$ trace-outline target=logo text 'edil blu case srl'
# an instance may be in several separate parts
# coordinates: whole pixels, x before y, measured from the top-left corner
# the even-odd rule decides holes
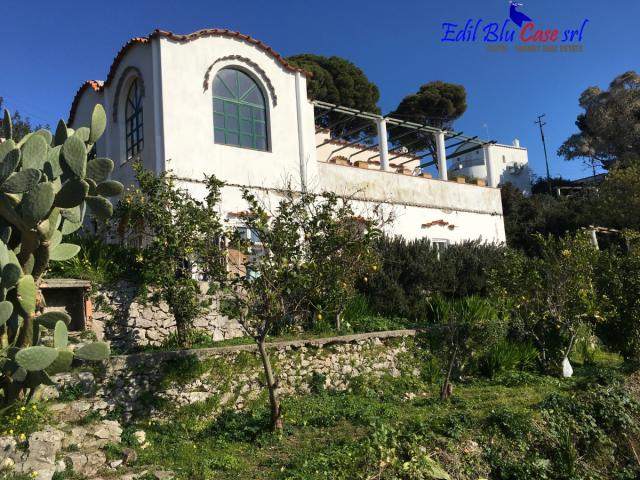
[[[510,0],[509,17],[502,22],[488,22],[482,19],[474,20],[469,18],[461,28],[459,24],[446,22],[442,24],[443,31],[442,42],[474,42],[497,43],[512,43],[518,40],[524,43],[582,43],[584,31],[589,19],[584,19],[581,24],[575,28],[562,29],[556,28],[539,28],[531,18],[518,8],[524,5]],[[514,28],[515,24],[519,29]]]

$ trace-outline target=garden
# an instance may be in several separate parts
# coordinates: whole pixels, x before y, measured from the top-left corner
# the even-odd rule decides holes
[[[97,106],[90,127],[70,131],[62,121],[53,135],[44,129],[14,140],[8,113],[3,122],[5,142],[0,145],[0,263],[2,276],[0,375],[0,478],[13,479],[230,479],[234,478],[313,479],[634,479],[640,477],[640,373],[640,235],[622,229],[600,250],[587,230],[575,229],[560,235],[531,234],[524,249],[468,241],[441,249],[425,240],[409,241],[388,236],[382,214],[361,215],[349,199],[330,193],[297,192],[285,187],[275,208],[247,189],[243,194],[246,210],[238,214],[242,226],[221,219],[218,207],[224,184],[212,176],[203,180],[208,194],[199,200],[180,188],[170,171],[157,176],[135,163],[137,186],[126,190],[110,177],[113,161],[92,156],[92,147],[105,129],[105,112]],[[151,311],[161,304],[172,319],[171,334],[157,344],[118,350],[107,341],[69,331],[71,316],[61,311],[45,311],[39,282],[58,277],[92,280],[97,307],[108,310],[99,289],[127,282],[135,301]],[[213,306],[245,335],[218,341],[197,325]],[[87,211],[95,220],[93,233],[83,220]]]

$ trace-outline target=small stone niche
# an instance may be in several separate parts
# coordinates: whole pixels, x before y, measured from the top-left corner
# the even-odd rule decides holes
[[[71,317],[71,322],[69,326],[69,331],[83,331],[91,327],[92,307],[90,294],[91,282],[85,280],[71,279],[45,279],[39,284],[46,304],[45,311],[66,311]]]

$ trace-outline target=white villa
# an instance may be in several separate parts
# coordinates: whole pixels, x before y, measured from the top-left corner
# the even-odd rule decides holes
[[[349,109],[308,101],[306,86],[308,73],[291,65],[270,47],[251,37],[228,30],[211,29],[183,35],[157,30],[148,36],[129,40],[117,54],[104,81],[90,80],[83,84],[72,102],[69,121],[71,127],[88,124],[95,103],[103,103],[110,121],[107,130],[96,146],[98,155],[113,158],[117,166],[112,177],[127,185],[132,183],[131,159],[139,156],[146,167],[157,172],[171,169],[187,189],[197,196],[204,195],[203,174],[214,174],[225,183],[221,208],[230,221],[246,208],[241,198],[241,189],[248,186],[276,203],[282,188],[289,182],[295,189],[326,190],[353,196],[365,212],[373,204],[386,203],[395,219],[388,229],[409,239],[426,237],[438,243],[458,242],[469,238],[504,243],[505,237],[500,192],[497,187],[501,173],[492,171],[501,160],[495,159],[492,144],[457,134],[419,125],[412,127],[433,134],[437,147],[431,154],[438,167],[438,179],[425,174],[420,156],[387,144],[387,128],[408,123],[352,110],[352,114],[367,118],[377,125],[377,142],[364,145],[331,137],[329,131],[315,127],[315,117],[319,108],[344,112]],[[447,149],[462,142],[481,152],[485,170],[487,182],[467,183],[461,178],[448,181],[448,174],[454,175],[455,160],[447,161]],[[452,149],[450,156],[459,158]]]
[[[531,194],[531,174],[528,164],[528,154],[527,149],[521,146],[518,139],[514,139],[511,145],[495,144],[488,146],[492,163],[491,172],[495,177],[491,183],[502,185],[509,182],[525,194]],[[461,175],[471,178],[487,178],[488,174],[486,164],[485,149],[479,149],[461,155],[450,165],[449,176]]]

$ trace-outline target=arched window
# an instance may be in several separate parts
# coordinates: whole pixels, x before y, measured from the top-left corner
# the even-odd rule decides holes
[[[130,86],[127,96],[125,110],[125,125],[126,147],[126,155],[128,160],[139,154],[143,149],[144,144],[143,133],[143,105],[142,90],[137,79],[135,79]]]
[[[267,125],[266,103],[262,92],[254,80],[242,71],[231,68],[226,68],[219,71],[213,82],[214,130],[214,138],[216,143],[251,148],[264,151],[268,150]]]

